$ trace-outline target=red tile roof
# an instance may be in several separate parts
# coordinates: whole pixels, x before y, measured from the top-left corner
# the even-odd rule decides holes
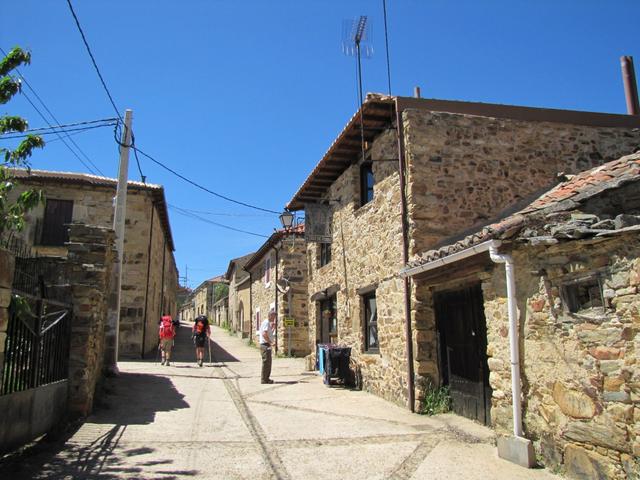
[[[416,260],[409,263],[408,267],[412,268],[423,265],[471,247],[488,240],[495,239],[512,239],[522,233],[523,229],[535,219],[542,218],[551,213],[557,214],[575,211],[582,203],[609,190],[615,189],[632,182],[640,182],[640,152],[607,163],[603,165],[580,173],[569,178],[541,195],[525,207],[515,213],[504,216],[499,220],[457,241],[445,241],[441,247],[425,252]],[[593,235],[607,233],[597,229],[588,230],[584,233]],[[559,215],[557,221],[565,221]]]

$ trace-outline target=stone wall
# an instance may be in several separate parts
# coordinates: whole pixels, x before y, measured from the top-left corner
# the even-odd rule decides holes
[[[636,478],[640,468],[640,355],[636,346],[640,329],[640,242],[636,232],[603,241],[575,241],[549,247],[519,248],[514,252],[518,304],[520,316],[522,380],[524,404],[524,431],[532,439],[540,456],[547,465],[563,464],[569,476],[579,478]],[[483,288],[488,329],[488,348],[491,385],[493,389],[492,417],[497,431],[508,432],[512,425],[506,306],[503,268],[497,268]],[[563,284],[593,273],[600,274],[606,307],[570,313],[566,307]],[[531,272],[547,272],[532,276]]]
[[[306,252],[306,244],[303,238],[289,236],[284,242],[280,242],[279,249],[278,277],[289,279],[290,293],[284,293],[278,292],[278,333],[280,353],[288,354],[290,350],[292,356],[307,356],[311,350],[309,342],[308,295]],[[295,325],[287,328],[284,321],[285,317],[293,318]]]
[[[234,281],[229,288],[229,305],[228,318],[230,323],[232,323],[234,331],[238,331],[242,338],[250,338],[255,328],[252,327],[252,314],[250,310],[251,302],[251,284],[248,278],[244,283],[237,285]]]
[[[620,128],[589,127],[545,122],[533,122],[417,110],[404,110],[403,116],[408,174],[408,206],[410,221],[410,258],[430,249],[439,241],[479,225],[496,216],[499,212],[540,189],[554,184],[558,172],[577,173],[640,149],[640,131]]]
[[[115,255],[114,246],[114,234],[112,230],[100,227],[75,224],[70,226],[70,240],[68,244],[68,257],[66,262],[60,264],[71,287],[71,301],[73,305],[69,367],[69,411],[72,416],[87,416],[93,408],[96,389],[102,375],[105,344],[105,327],[107,319],[107,293],[110,289],[111,269]]]
[[[0,247],[0,382],[2,382],[2,372],[4,372],[4,365],[5,347],[9,317],[8,310],[11,300],[11,295],[14,273],[15,259],[12,253]]]
[[[141,190],[129,188],[127,198],[127,218],[125,226],[125,242],[120,319],[119,353],[122,357],[137,358],[154,350],[158,342],[158,324],[163,307],[172,315],[176,315],[177,270],[173,253],[167,244],[165,234],[151,190]],[[113,200],[115,187],[62,184],[56,181],[48,182],[20,180],[25,187],[42,189],[46,198],[69,200],[74,201],[72,222],[111,228],[113,223]],[[28,244],[33,245],[36,240],[39,225],[44,214],[44,205],[39,205],[25,216],[26,226],[22,234]],[[47,247],[34,244],[34,249],[41,255],[67,256],[67,247]],[[19,187],[14,194],[21,192]]]
[[[398,168],[396,132],[390,129],[377,137],[370,149],[375,183],[373,200],[360,207],[359,182],[360,165],[352,165],[335,181],[328,191],[326,197],[340,202],[331,202],[333,239],[331,261],[326,266],[318,267],[318,244],[308,244],[309,297],[337,285],[338,333],[334,341],[352,348],[352,355],[361,366],[363,379],[363,388],[406,407],[406,356],[404,328],[404,297],[402,281],[395,277],[402,267],[402,233]],[[364,348],[364,323],[362,301],[356,290],[375,285],[378,319],[378,336],[380,348],[378,353],[365,353]],[[319,303],[309,300],[309,323],[310,345],[314,347],[319,339],[318,315]]]
[[[257,311],[260,316],[260,323],[268,317],[269,310],[276,307],[275,269],[275,253],[272,248],[259,262],[250,269],[252,282],[251,287],[251,301],[253,310],[250,314],[252,328],[251,333],[256,341],[255,331],[260,327],[256,320]],[[271,265],[270,282],[265,284],[264,277],[264,263],[267,255],[271,255]],[[281,346],[282,338],[278,337],[277,342],[278,353]]]

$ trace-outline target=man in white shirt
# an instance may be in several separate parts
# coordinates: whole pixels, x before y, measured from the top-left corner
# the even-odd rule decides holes
[[[271,373],[272,355],[273,331],[276,318],[276,313],[273,309],[269,311],[268,319],[265,319],[260,326],[259,332],[259,340],[262,360],[261,383],[264,384],[271,384],[275,382],[269,378]]]

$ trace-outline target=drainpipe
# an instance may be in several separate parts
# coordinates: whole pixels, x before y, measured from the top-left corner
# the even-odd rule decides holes
[[[506,277],[509,326],[510,357],[511,365],[512,388],[513,428],[514,436],[522,438],[521,397],[519,350],[516,297],[515,277],[513,260],[511,256],[507,254],[499,254],[496,246],[490,246],[489,251],[491,260],[496,263],[504,263]]]
[[[249,302],[250,300],[249,307],[249,311],[251,328],[250,333],[251,337],[249,338],[253,339],[254,333],[255,331],[253,327],[254,316],[253,307],[253,302],[252,285],[253,281],[252,279],[252,275],[250,271],[247,271],[249,275],[249,285],[250,295]]]
[[[163,250],[162,271],[161,296],[161,315],[164,315],[164,298],[165,276],[165,269],[166,247],[166,236],[165,236],[163,244]]]
[[[403,264],[406,265],[409,259],[409,240],[407,206],[405,178],[405,162],[402,118],[397,96],[395,101],[399,166],[399,173],[401,205]],[[411,412],[415,412],[414,362],[413,355],[413,344],[411,322],[410,278],[406,275],[403,280],[404,284],[405,316],[405,334],[407,357],[407,383],[409,407]]]
[[[277,356],[278,350],[278,293],[277,286],[278,274],[278,270],[279,252],[277,247],[274,247],[275,253],[275,276],[274,283],[275,305],[276,316],[275,327],[275,352]]]
[[[627,109],[627,113],[630,115],[640,115],[640,108],[639,104],[635,73],[633,62],[633,57],[629,56],[621,56],[621,66]]]
[[[151,204],[150,227],[149,232],[149,238],[148,249],[147,253],[148,259],[146,279],[145,299],[144,308],[144,319],[142,335],[141,354],[141,358],[145,358],[146,327],[148,320],[148,300],[150,277],[151,250],[152,244],[153,225],[155,208],[155,202],[152,201]]]

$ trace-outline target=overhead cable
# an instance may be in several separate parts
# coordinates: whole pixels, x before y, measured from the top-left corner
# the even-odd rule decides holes
[[[74,10],[70,0],[66,0],[68,5],[71,13],[75,21],[77,27],[87,51],[91,59],[93,66],[108,97],[110,102],[121,121],[123,121],[118,108],[109,90],[97,64],[80,23],[78,18]]]
[[[259,237],[264,238],[269,238],[269,236],[256,233],[240,229],[209,220],[200,216],[170,204],[167,204],[171,209],[184,216],[191,218],[226,229],[237,232]]]
[[[94,168],[88,166],[69,145],[62,136],[58,135],[58,139],[63,141],[63,143],[71,152],[90,172],[94,174],[97,172],[104,176],[104,175],[97,166],[86,154],[68,134],[65,136]],[[59,124],[60,122],[51,111],[33,87],[23,75],[17,67],[15,71],[21,79],[38,100],[54,121]],[[24,91],[22,93],[27,100],[49,126],[51,126],[51,124],[35,105]],[[0,51],[4,56],[8,55],[6,51],[0,47]]]
[[[218,193],[193,181],[177,172],[138,148],[134,146],[132,148],[137,151],[142,155],[166,170],[190,184],[204,191],[224,200],[253,209],[279,215],[281,212],[276,211],[260,207],[240,201],[231,198]]]
[[[54,134],[58,135],[61,133],[76,132],[94,129],[113,125],[113,123],[108,123],[104,124],[101,124],[81,127],[65,129],[56,129],[54,126],[50,131],[46,130],[40,131],[36,134],[39,136],[44,135],[50,135]],[[23,138],[33,134],[33,130],[8,135],[4,135],[0,136],[0,140],[10,139],[15,138]]]

